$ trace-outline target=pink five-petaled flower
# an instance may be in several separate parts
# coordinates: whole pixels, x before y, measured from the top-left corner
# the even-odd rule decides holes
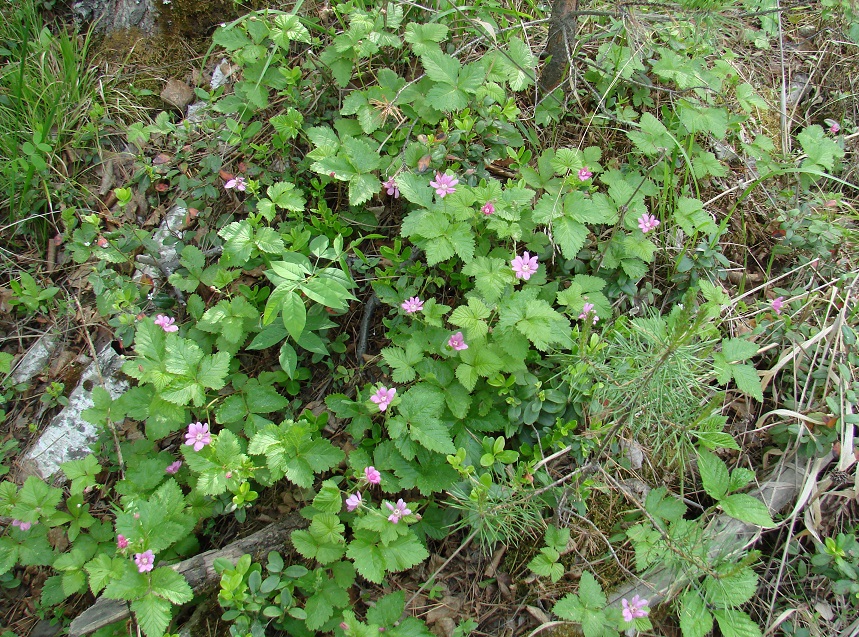
[[[235,188],[237,190],[242,191],[246,190],[247,185],[243,176],[237,176],[232,179],[228,180],[224,185],[224,189],[231,189]]]
[[[172,475],[177,473],[181,467],[183,463],[181,460],[176,460],[165,468],[165,473]]]
[[[638,220],[638,225],[642,232],[646,234],[648,232],[655,229],[660,225],[660,221],[656,217],[645,212]]]
[[[146,552],[135,554],[134,559],[140,573],[152,571],[154,567],[154,554],[152,550],[147,550]]]
[[[647,616],[650,610],[645,608],[648,604],[648,600],[642,599],[638,595],[634,595],[632,600],[622,599],[622,614],[625,621],[630,622],[637,618],[642,618]]]
[[[186,445],[193,446],[194,450],[198,452],[205,446],[211,442],[211,434],[209,429],[209,425],[199,422],[189,424],[186,434]]]
[[[492,202],[488,201],[482,206],[481,211],[484,215],[488,216],[495,213],[495,208]]]
[[[415,296],[408,299],[401,304],[402,309],[408,314],[413,314],[417,312],[422,311],[424,303],[419,297]]]
[[[154,324],[162,328],[164,332],[177,332],[180,328],[174,324],[176,319],[174,318],[159,314],[155,317]]]
[[[771,305],[774,312],[778,315],[780,315],[784,304],[784,297],[780,296],[771,301]]]
[[[448,341],[448,346],[456,351],[460,351],[468,349],[468,345],[464,342],[464,338],[462,332],[457,332],[450,337]]]
[[[117,549],[124,549],[129,546],[129,542],[127,538],[126,539],[124,535],[120,534],[117,537]]]
[[[378,405],[380,411],[384,412],[393,400],[396,393],[396,388],[391,388],[389,389],[384,386],[380,386],[376,393],[369,398],[374,403]]]
[[[459,180],[450,175],[439,173],[441,172],[436,172],[436,180],[429,183],[431,187],[435,188],[436,193],[440,198],[444,198],[446,195],[455,193],[455,187],[459,182]]]
[[[33,523],[18,520],[14,519],[12,522],[12,526],[18,527],[22,531],[28,531],[31,527]]]
[[[347,511],[351,512],[358,508],[362,501],[362,497],[360,491],[347,497],[346,502]]]
[[[365,480],[366,479],[368,483],[376,485],[380,484],[381,480],[381,475],[379,471],[373,466],[369,466],[364,469]]]
[[[400,192],[396,183],[393,176],[386,181],[382,183],[382,187],[386,189],[387,194],[394,197],[395,199],[400,197]]]
[[[391,515],[387,519],[396,525],[401,518],[411,514],[411,511],[403,500],[399,499],[396,505],[386,502],[387,508],[391,511]]]
[[[538,258],[536,255],[532,256],[526,250],[522,256],[517,256],[511,261],[511,265],[517,279],[523,279],[527,281],[538,270]]]
[[[592,177],[593,173],[589,170],[587,166],[585,166],[578,171],[578,177],[582,182],[586,181]]]

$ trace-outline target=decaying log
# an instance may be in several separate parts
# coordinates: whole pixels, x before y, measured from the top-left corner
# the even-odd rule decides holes
[[[309,523],[296,512],[246,537],[239,539],[220,549],[205,552],[173,565],[173,569],[184,575],[195,594],[202,592],[216,584],[220,579],[213,567],[214,560],[224,558],[236,563],[241,556],[247,553],[258,559],[271,551],[283,551],[287,548],[292,549],[287,543],[292,531],[306,526]],[[127,602],[99,597],[94,605],[87,609],[72,621],[69,630],[70,637],[82,637],[114,622],[126,619],[130,614]]]
[[[763,484],[749,494],[763,501],[773,517],[789,505],[798,502],[803,506],[811,492],[804,485],[813,485],[817,474],[833,458],[831,454],[825,458],[814,461],[795,459],[783,460]],[[609,606],[620,608],[622,599],[629,599],[636,595],[648,600],[651,607],[671,597],[690,583],[688,573],[680,573],[663,565],[657,565],[642,574],[638,581],[627,583],[608,595]],[[704,532],[704,537],[712,541],[708,555],[712,562],[738,552],[754,541],[761,527],[739,521],[722,513],[710,522]]]

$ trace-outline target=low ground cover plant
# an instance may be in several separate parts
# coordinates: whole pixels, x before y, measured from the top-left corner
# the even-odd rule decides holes
[[[855,518],[847,515],[815,544],[797,540],[794,514],[771,509],[752,491],[767,476],[761,456],[823,458],[838,444],[839,470],[850,477],[856,390],[854,238],[849,113],[783,130],[795,150],[761,124],[777,107],[769,87],[753,85],[717,26],[741,8],[681,5],[667,29],[660,7],[637,7],[638,23],[624,11],[584,12],[568,85],[541,87],[539,51],[530,38],[546,29],[539,7],[458,6],[434,15],[418,5],[389,2],[379,8],[348,1],[317,14],[299,9],[256,11],[216,29],[211,40],[232,65],[232,85],[195,91],[207,116],[194,122],[163,113],[127,127],[124,141],[138,150],[129,182],[115,189],[112,211],[71,204],[59,214],[57,243],[84,278],[85,299],[19,269],[9,279],[12,307],[20,321],[71,314],[88,302],[124,357],[121,373],[131,386],[118,397],[97,384],[83,417],[103,432],[88,456],[62,464],[63,487],[34,477],[0,482],[0,514],[10,520],[0,540],[0,585],[13,590],[28,572],[44,574],[34,609],[63,623],[92,595],[126,602],[138,631],[152,637],[175,631],[180,610],[199,594],[172,565],[216,544],[219,529],[258,522],[285,492],[304,522],[265,555],[215,561],[221,619],[230,634],[430,635],[414,601],[436,597],[436,578],[471,547],[487,556],[502,546],[519,556],[506,566],[531,585],[516,592],[551,629],[550,613],[590,637],[637,633],[750,636],[808,628],[772,615],[787,604],[777,585],[769,598],[763,580],[779,550],[792,551],[785,587],[805,568],[824,582],[843,622],[856,615]],[[712,530],[734,519],[779,547],[729,546]],[[29,388],[12,380],[12,355],[0,355],[5,409],[19,411]],[[129,212],[138,196],[179,224],[164,232]],[[646,579],[658,567],[675,585],[615,596],[624,582]],[[770,46],[768,24],[743,14],[756,28],[744,46]],[[484,618],[464,615],[448,625],[452,635],[479,630]],[[45,409],[62,407],[64,384],[45,389]],[[852,13],[841,6],[839,17],[850,34]],[[116,625],[100,629],[101,637],[125,631]]]

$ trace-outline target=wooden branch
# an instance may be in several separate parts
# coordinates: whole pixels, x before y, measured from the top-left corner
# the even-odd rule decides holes
[[[567,66],[571,63],[567,43],[575,37],[575,13],[578,8],[578,0],[554,0],[551,13],[548,38],[545,53],[550,59],[541,72],[538,84],[542,93],[546,94],[550,93],[559,86],[566,74]]]
[[[831,453],[828,457],[813,462],[796,458],[780,463],[766,481],[750,495],[762,500],[773,517],[789,504],[794,503],[805,485],[834,457]],[[665,600],[691,583],[689,572],[678,572],[663,565],[657,565],[645,572],[635,581],[627,583],[608,595],[608,606],[620,608],[622,598],[630,599],[635,595],[648,600],[648,605],[652,607]],[[722,513],[710,522],[704,532],[704,537],[713,541],[707,556],[712,562],[744,549],[748,544],[754,542],[760,531],[760,527],[742,522]],[[691,575],[698,574],[692,569]],[[800,496],[800,503],[805,499]]]
[[[183,575],[196,595],[217,584],[220,578],[213,568],[215,559],[224,558],[235,564],[242,555],[248,553],[258,559],[273,550],[283,550],[290,547],[287,543],[292,531],[307,526],[308,522],[296,512],[246,537],[237,540],[222,548],[205,552],[173,565],[172,568]],[[69,629],[69,637],[82,637],[110,624],[127,618],[130,614],[127,602],[99,597],[94,604],[73,620]]]

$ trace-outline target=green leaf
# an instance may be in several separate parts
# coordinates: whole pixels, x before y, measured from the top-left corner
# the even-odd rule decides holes
[[[735,339],[724,339],[722,342],[722,352],[728,362],[732,363],[746,360],[757,354],[758,347],[756,344],[747,340],[733,338]]]
[[[421,56],[421,59],[427,75],[431,79],[436,82],[452,86],[456,86],[461,65],[457,59],[438,50],[432,50]],[[451,110],[462,107],[453,107]]]
[[[719,578],[709,575],[704,579],[703,588],[708,602],[718,608],[736,608],[749,601],[754,597],[758,584],[758,576],[750,567],[739,568],[733,564],[727,566],[729,573]]]
[[[692,236],[699,232],[706,234],[710,234],[718,230],[715,222],[708,213],[704,210],[702,202],[697,199],[685,197],[679,197],[674,215],[674,220],[688,236]]]
[[[468,299],[468,306],[460,306],[454,310],[449,319],[451,323],[466,330],[468,339],[476,339],[481,338],[488,333],[488,325],[485,320],[490,316],[490,312],[484,303],[474,297]]]
[[[663,486],[651,490],[648,494],[645,500],[645,508],[654,517],[670,522],[675,522],[681,519],[686,510],[686,505],[680,500],[669,494],[667,488]]]
[[[670,149],[674,148],[675,144],[672,137],[664,125],[649,112],[644,112],[640,120],[640,130],[631,130],[627,132],[627,135],[639,151],[646,155],[653,156],[660,155],[664,149]]]
[[[405,350],[398,347],[390,347],[382,349],[381,353],[385,361],[393,369],[392,378],[395,383],[408,383],[415,379],[416,373],[414,366],[421,362],[424,358],[423,350],[419,344],[414,341],[410,341]]]
[[[721,631],[723,637],[762,637],[762,633],[760,628],[756,623],[752,621],[748,614],[742,611],[729,609],[717,610],[712,611],[715,617]]]
[[[584,245],[588,235],[588,230],[586,226],[580,222],[565,216],[554,220],[552,224],[552,233],[556,242],[560,247],[565,258],[570,259],[575,259]]]
[[[581,601],[586,607],[594,609],[606,607],[607,599],[595,577],[588,571],[584,571],[579,582],[579,589],[578,594]]]
[[[301,290],[311,299],[328,307],[340,310],[344,310],[348,308],[348,300],[354,298],[350,292],[338,282],[328,278],[320,277],[310,279],[300,286]]]
[[[440,52],[439,43],[446,39],[449,31],[448,26],[437,23],[431,23],[425,24],[409,23],[406,27],[404,37],[405,41],[411,45],[414,53],[419,56],[436,51]]]
[[[773,528],[775,525],[765,504],[753,496],[746,494],[731,494],[718,502],[726,514],[741,521],[766,528]]]
[[[131,608],[139,625],[146,637],[163,637],[167,627],[171,619],[171,603],[152,594],[150,594],[132,602]]]
[[[370,174],[361,174],[352,178],[349,183],[349,203],[353,206],[357,206],[371,199],[380,189],[380,183],[374,175]]]
[[[123,561],[120,557],[111,558],[106,555],[101,553],[83,567],[89,577],[90,588],[93,594],[97,595],[110,581],[120,578],[124,572],[124,566]]]
[[[398,572],[406,570],[421,563],[429,557],[429,553],[411,529],[407,534],[399,537],[384,547],[383,556],[385,563],[385,567],[388,572]]]
[[[729,491],[734,491],[742,488],[749,484],[755,478],[755,473],[748,469],[741,467],[736,467],[731,473]]]
[[[767,111],[769,107],[765,99],[756,93],[751,84],[743,83],[736,87],[736,97],[742,109],[747,112],[752,112],[756,109]]]
[[[763,402],[763,394],[760,376],[759,376],[755,367],[749,364],[743,364],[739,365],[731,365],[730,370],[738,389],[744,393],[760,402]]]
[[[283,297],[281,307],[282,317],[284,325],[290,335],[293,339],[298,340],[303,332],[306,324],[307,313],[305,304],[295,291],[286,293]]]
[[[706,493],[715,499],[720,500],[726,495],[729,485],[729,475],[728,470],[724,462],[712,453],[708,451],[698,451],[698,466],[702,481],[703,486]]]
[[[193,592],[184,577],[179,573],[169,567],[159,567],[151,572],[150,584],[152,593],[167,600],[177,605],[189,602],[193,597]]]
[[[377,533],[367,530],[359,529],[354,532],[354,539],[350,542],[346,552],[347,556],[352,559],[358,572],[369,581],[378,584],[382,582],[385,576],[386,564],[382,549],[377,543]]]
[[[388,594],[377,600],[374,606],[368,609],[367,614],[367,622],[373,624],[384,627],[387,626],[394,626],[400,619],[405,607],[405,592],[401,590],[394,593]]]
[[[474,277],[477,290],[488,303],[494,303],[499,299],[504,290],[513,280],[513,273],[502,258],[477,257],[463,268],[463,273]]]
[[[681,599],[679,616],[680,622],[680,626],[683,637],[703,637],[711,632],[713,625],[713,617],[707,610],[705,602],[697,590],[692,589],[686,592]]]

